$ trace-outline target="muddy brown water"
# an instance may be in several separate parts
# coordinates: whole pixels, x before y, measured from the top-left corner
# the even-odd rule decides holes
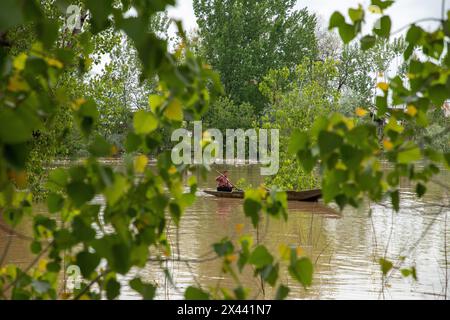
[[[366,202],[360,209],[347,208],[341,214],[320,204],[289,202],[289,218],[287,222],[281,220],[265,219],[258,231],[253,229],[249,220],[243,215],[242,200],[236,199],[215,198],[199,191],[195,204],[187,210],[181,221],[181,225],[177,241],[176,229],[169,225],[168,238],[172,245],[174,253],[180,253],[181,258],[192,262],[167,261],[162,264],[150,263],[142,270],[134,270],[130,276],[140,275],[144,280],[156,283],[158,287],[157,299],[183,299],[184,288],[199,284],[203,287],[213,289],[219,285],[232,290],[237,285],[230,276],[221,274],[221,260],[210,260],[200,263],[193,261],[211,257],[211,245],[227,236],[236,239],[243,234],[251,234],[257,242],[267,245],[277,256],[281,244],[299,247],[314,261],[315,269],[312,287],[305,290],[285,272],[280,273],[280,280],[291,287],[289,299],[444,299],[449,297],[450,273],[448,259],[450,255],[449,208],[450,195],[448,190],[434,183],[428,184],[428,194],[421,200],[414,195],[414,184],[402,183],[401,188],[402,210],[396,214],[389,208],[389,201],[379,204]],[[381,256],[396,262],[405,257],[402,267],[416,266],[418,280],[406,279],[396,272],[384,282],[378,261]],[[262,288],[258,279],[252,276],[252,270],[246,270],[240,276],[242,284],[250,290],[249,298],[272,299],[276,291],[268,285]],[[14,237],[5,262],[25,265],[34,258],[29,251],[29,241]],[[229,168],[232,182],[244,178],[253,185],[258,185],[261,181],[259,168],[255,164]],[[126,286],[127,279],[123,278],[122,299],[132,299],[139,298],[135,292]],[[213,187],[216,173],[212,171],[204,182],[200,179],[200,189]],[[444,170],[437,179],[445,184],[449,184],[450,173]],[[4,249],[8,236],[0,229],[0,253]],[[26,221],[18,229],[24,233],[31,233],[31,223]],[[38,204],[35,210],[45,214],[45,206]],[[172,282],[165,276],[164,267],[172,274]],[[244,225],[242,231],[238,232],[236,225]]]

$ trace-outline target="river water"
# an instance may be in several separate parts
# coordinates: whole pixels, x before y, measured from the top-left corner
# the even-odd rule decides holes
[[[308,204],[297,202],[289,202],[289,221],[269,219],[264,221],[259,230],[254,230],[249,220],[243,215],[242,200],[216,198],[199,191],[195,204],[187,210],[181,221],[181,226],[178,236],[174,226],[169,226],[168,238],[172,245],[174,253],[179,253],[181,258],[192,262],[167,261],[162,264],[150,263],[143,269],[133,271],[131,276],[138,274],[145,280],[157,283],[157,299],[182,299],[184,289],[191,285],[200,285],[204,288],[215,289],[218,285],[231,289],[237,286],[230,276],[221,274],[221,261],[208,259],[212,254],[211,244],[227,236],[236,239],[243,234],[251,234],[258,242],[266,245],[277,255],[280,243],[299,247],[313,260],[315,270],[312,287],[305,289],[291,279],[287,272],[280,273],[280,280],[291,288],[289,299],[444,299],[450,295],[446,288],[450,285],[450,271],[446,256],[450,255],[449,225],[450,197],[449,190],[432,182],[428,186],[428,194],[422,199],[415,198],[414,185],[402,182],[401,189],[402,210],[396,214],[389,206],[389,201],[380,204],[366,203],[359,209],[346,208],[342,213],[320,204]],[[243,285],[250,289],[249,298],[270,299],[275,296],[275,290],[267,285],[263,289],[258,279],[253,277],[251,270],[246,270],[240,277]],[[416,266],[418,280],[414,281],[411,277],[404,279],[398,271],[384,281],[377,261],[384,256],[400,268]],[[6,259],[7,263],[25,264],[32,260],[27,240],[15,238]],[[232,182],[244,178],[254,186],[261,182],[258,165],[246,165],[229,168]],[[205,181],[199,180],[200,189],[214,187],[215,174],[211,172]],[[120,299],[134,299],[138,297],[133,290],[123,286]],[[436,179],[448,185],[450,178],[450,173],[446,170]],[[0,253],[6,244],[6,235],[0,229]],[[24,233],[32,227],[25,222],[20,228]],[[235,230],[239,224],[245,225],[242,231]],[[166,276],[164,269],[170,270],[171,279]],[[44,206],[36,206],[38,211],[45,212]],[[207,260],[196,264],[196,259]],[[127,279],[121,279],[124,285]]]

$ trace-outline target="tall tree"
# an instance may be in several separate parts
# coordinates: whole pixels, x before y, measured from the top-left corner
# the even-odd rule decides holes
[[[259,1],[249,0],[194,0],[193,5],[199,27],[199,33],[206,58],[213,67],[219,72],[227,94],[238,103],[247,102],[254,104],[258,112],[262,111],[265,99],[258,90],[258,84],[270,69],[278,69],[286,66],[292,69],[306,57],[315,58],[317,46],[315,34],[316,22],[316,17],[305,9],[295,11],[296,0],[263,0]]]

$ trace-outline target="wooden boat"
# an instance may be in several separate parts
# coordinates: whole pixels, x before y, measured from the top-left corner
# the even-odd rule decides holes
[[[316,202],[321,198],[322,194],[320,189],[313,189],[315,190],[293,191],[286,191],[287,195],[287,201],[295,201]],[[209,190],[203,190],[204,193],[218,197],[223,198],[229,198],[244,199],[244,191],[223,192],[219,191]]]

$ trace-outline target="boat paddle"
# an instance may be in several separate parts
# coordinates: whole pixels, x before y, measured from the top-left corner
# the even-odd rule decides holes
[[[238,191],[243,192],[243,190],[238,188],[232,183],[231,182],[225,175],[217,170],[215,170],[218,174],[224,177],[225,177],[225,178],[232,187],[234,188]]]

